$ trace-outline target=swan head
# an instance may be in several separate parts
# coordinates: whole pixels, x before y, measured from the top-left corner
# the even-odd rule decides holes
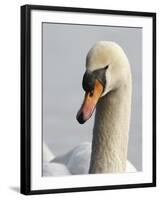
[[[80,124],[82,124],[90,118],[100,98],[101,98],[111,91],[116,89],[128,83],[128,79],[130,79],[130,66],[126,55],[123,50],[119,45],[114,42],[104,41],[100,41],[95,44],[89,51],[86,58],[86,70],[84,74],[82,84],[83,88],[85,91],[85,96],[84,101],[78,113],[77,114],[77,119]]]

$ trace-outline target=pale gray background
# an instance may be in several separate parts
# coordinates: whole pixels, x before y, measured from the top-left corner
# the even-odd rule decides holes
[[[85,71],[85,59],[88,51],[97,41],[104,40],[113,41],[118,43],[123,48],[127,55],[131,64],[132,69],[133,83],[132,114],[129,141],[129,148],[128,157],[138,170],[142,170],[142,28],[116,27],[98,26],[54,24],[48,23],[43,23],[43,138],[55,155],[59,155],[65,153],[82,142],[87,141],[91,141],[92,135],[93,120],[94,116],[88,121],[84,125],[80,125],[76,120],[76,114],[81,105],[84,94],[82,87],[82,78]]]

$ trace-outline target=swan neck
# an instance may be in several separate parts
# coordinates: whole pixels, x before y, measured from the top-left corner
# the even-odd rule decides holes
[[[131,86],[128,84],[114,91],[110,92],[102,98],[97,105],[95,118],[95,122],[93,131],[92,152],[91,157],[90,168],[89,173],[99,173],[120,172],[124,172],[126,168],[127,155],[128,145],[128,136],[130,120],[131,104]]]

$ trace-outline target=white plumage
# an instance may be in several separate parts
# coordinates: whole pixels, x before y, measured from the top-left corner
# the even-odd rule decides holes
[[[60,176],[69,175],[71,174],[65,165],[58,163],[44,162],[43,165],[43,176]]]
[[[44,162],[43,167],[43,176],[58,176],[69,175],[74,174],[72,175],[79,174],[88,174],[89,167],[91,154],[91,143],[87,142],[84,142],[77,146],[67,153],[63,155],[55,157],[54,159],[47,162]],[[126,172],[136,172],[136,168],[132,165],[132,163],[127,160]]]
[[[43,162],[49,162],[50,161],[55,157],[45,142],[43,140]]]

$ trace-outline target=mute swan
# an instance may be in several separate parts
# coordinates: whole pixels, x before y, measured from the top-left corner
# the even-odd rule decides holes
[[[84,142],[77,146],[67,153],[65,155],[59,156],[52,160],[52,162],[55,162],[63,164],[67,167],[71,174],[88,174],[89,166],[90,162],[91,150],[91,143],[87,142]]]
[[[50,150],[45,142],[43,140],[43,176],[57,176],[70,175],[70,173],[67,167],[63,164],[58,163],[54,162],[55,163],[50,163],[50,161],[54,159],[55,156],[53,154]]]
[[[48,162],[52,160],[52,158],[53,160],[55,156],[53,154],[50,150],[45,142],[43,140],[43,162]]]
[[[60,156],[52,160],[52,163],[57,162],[65,165],[71,174],[101,173],[135,172],[136,168],[127,160],[128,143],[128,139],[130,120],[131,107],[132,85],[132,79],[130,65],[126,55],[121,47],[117,43],[106,41],[100,41],[95,44],[88,53],[86,60],[86,71],[84,75],[82,84],[85,91],[85,97],[82,105],[77,115],[77,119],[80,124],[84,123],[89,119],[96,107],[95,121],[94,123],[92,145],[88,143],[81,144],[68,153],[63,156]]]
[[[71,174],[65,165],[59,163],[55,163],[45,162],[43,164],[43,176],[58,176],[69,175]]]

